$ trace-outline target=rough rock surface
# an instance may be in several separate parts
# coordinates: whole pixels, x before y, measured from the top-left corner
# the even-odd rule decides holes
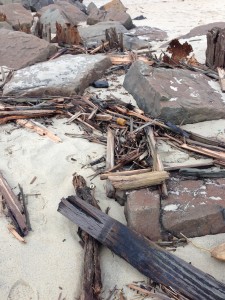
[[[125,207],[125,214],[128,224],[128,226],[135,230],[141,234],[153,240],[157,240],[161,238],[160,227],[160,222],[159,224],[160,216],[160,199],[158,191],[151,191],[147,189],[143,189],[129,193]]]
[[[29,29],[31,27],[32,17],[30,11],[26,10],[20,3],[12,3],[8,4],[2,5],[0,7],[0,13],[4,13],[6,15],[7,21],[7,22],[11,24],[15,30],[19,30],[19,24],[21,27],[25,27]]]
[[[150,81],[152,77],[152,70],[147,64],[137,61],[131,67],[125,77],[124,83],[123,85],[128,92],[132,95],[137,102],[138,106],[147,113],[150,113],[152,117],[157,117],[160,113],[160,100],[159,95],[152,87],[151,89]]]
[[[83,3],[78,0],[64,0],[63,2],[65,1],[74,5],[78,8],[83,12],[86,14],[87,13],[87,9],[85,5]],[[54,0],[54,3],[58,4],[63,1],[61,0]]]
[[[5,22],[0,22],[0,29],[4,28],[3,29],[13,30],[12,26],[7,22],[3,21]]]
[[[31,6],[35,8],[37,10],[38,10],[43,7],[54,3],[54,0],[21,0],[22,5],[26,8],[29,9],[30,7]]]
[[[130,30],[129,33],[131,36],[135,36],[138,37],[143,40],[148,41],[162,41],[166,39],[167,39],[168,36],[166,32],[158,28],[146,26],[139,26]]]
[[[120,11],[126,11],[127,9],[120,0],[113,0],[109,2],[100,7],[100,9],[107,11],[111,10],[112,9],[116,11],[122,12]]]
[[[128,30],[133,28],[134,26],[131,18],[130,15],[125,12],[121,11],[117,11],[113,9],[112,9],[108,11],[101,10],[95,11],[89,14],[87,21],[88,26],[89,25],[93,25],[99,22],[115,21],[119,22]]]
[[[176,124],[180,124],[195,123],[203,121],[220,119],[225,117],[225,108],[222,96],[209,85],[209,79],[204,75],[187,70],[167,69],[160,68],[160,69],[150,67],[142,61],[136,61],[125,76],[124,86],[130,94],[132,94],[137,102],[138,106],[146,112],[154,117],[158,116],[166,121],[170,121]]]
[[[62,25],[66,23],[70,23],[72,25],[76,25],[80,22],[86,21],[87,17],[80,9],[66,1],[61,1],[56,4],[52,4],[46,7],[43,7],[40,11],[41,15],[40,22],[44,24],[51,24],[51,29],[53,34],[54,33],[56,32],[56,22],[57,22]]]
[[[101,77],[106,69],[112,64],[109,58],[100,54],[93,56],[84,54],[75,56],[71,55],[66,55],[53,60],[41,63],[19,70],[14,73],[12,79],[4,86],[3,95],[28,95],[32,96],[49,95],[56,95],[69,96],[73,94],[78,94],[83,92],[85,88],[89,86],[89,84]]]
[[[126,28],[118,22],[102,22],[92,26],[86,27],[81,27],[83,26],[78,27],[78,30],[81,37],[85,45],[89,47],[90,46],[96,46],[102,43],[102,40],[105,40],[105,30],[110,28],[113,27],[116,29],[117,33],[123,33],[127,32]]]
[[[0,66],[3,65],[14,69],[18,69],[40,62],[47,60],[50,56],[57,52],[57,48],[53,45],[32,35],[21,32],[8,30],[6,29],[0,29]]]
[[[225,232],[225,179],[209,180],[201,181],[203,180],[191,180],[181,181],[177,178],[173,178],[168,184],[169,197],[166,200],[162,201],[162,224],[164,229],[176,236],[179,236],[181,232],[188,237],[193,237],[221,233]]]

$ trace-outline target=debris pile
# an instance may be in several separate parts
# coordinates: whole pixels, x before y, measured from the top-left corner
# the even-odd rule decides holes
[[[187,42],[182,44],[177,38],[170,41],[166,51],[155,54],[148,42],[153,40],[158,42],[167,38],[167,34],[162,30],[145,26],[135,28],[133,20],[143,20],[143,15],[132,20],[125,7],[120,0],[113,0],[99,8],[92,2],[87,8],[82,1],[25,1],[0,6],[0,125],[14,124],[15,129],[22,127],[38,134],[56,143],[63,143],[63,136],[59,136],[56,128],[48,129],[53,117],[64,120],[67,125],[77,124],[75,132],[64,132],[64,136],[74,139],[83,139],[105,146],[105,154],[89,161],[85,166],[92,169],[91,181],[96,177],[105,181],[105,193],[108,198],[114,199],[123,206],[128,227],[108,216],[109,207],[103,212],[93,194],[92,188],[87,186],[86,180],[78,174],[73,174],[74,195],[61,200],[58,211],[79,226],[78,232],[84,252],[83,274],[81,300],[101,299],[102,283],[99,252],[99,243],[106,246],[152,280],[152,285],[132,283],[126,287],[145,297],[155,296],[161,299],[224,299],[225,286],[220,282],[166,251],[162,246],[175,248],[189,241],[189,237],[200,236],[225,232],[224,219],[225,200],[223,195],[225,190],[225,140],[210,138],[183,129],[181,125],[225,118],[224,98],[220,91],[225,91],[224,54],[222,50],[224,29],[213,28],[207,35],[206,65],[199,63],[195,57],[192,45]],[[10,220],[9,231],[23,244],[31,227],[23,189],[19,185],[20,195],[16,196],[1,172],[0,177],[0,195],[4,213]],[[191,161],[168,162],[162,157],[160,148],[162,144],[195,159]],[[131,104],[132,96],[128,102],[111,94],[112,80],[117,81],[117,77],[124,79],[123,83],[116,85],[125,88],[123,95],[132,95],[138,106]],[[214,257],[224,261],[224,244],[212,250],[207,250]],[[115,287],[110,293],[108,300],[114,295],[122,300],[126,298],[124,291]],[[30,184],[37,180],[35,175]]]

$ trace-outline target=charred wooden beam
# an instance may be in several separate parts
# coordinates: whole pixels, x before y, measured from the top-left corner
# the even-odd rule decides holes
[[[71,196],[66,199],[62,199],[59,205],[58,211],[80,227],[89,234],[118,255],[123,258],[147,277],[151,278],[155,282],[160,283],[171,287],[192,300],[225,300],[225,285],[214,278],[172,254],[164,250],[152,242],[148,240],[136,232],[83,201],[77,197]]]

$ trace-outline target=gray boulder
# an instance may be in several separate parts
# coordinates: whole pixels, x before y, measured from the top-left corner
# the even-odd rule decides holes
[[[117,33],[123,33],[127,32],[126,28],[118,22],[101,22],[103,23],[99,23],[92,26],[86,27],[78,27],[78,30],[80,35],[82,39],[84,44],[88,47],[97,46],[101,44],[103,39],[104,41],[105,39],[105,30],[110,28],[112,27],[116,29]]]
[[[221,95],[210,86],[208,77],[202,74],[185,70],[173,69],[153,68],[140,61],[136,61],[131,67],[125,77],[124,86],[129,93],[135,98],[139,107],[149,114],[154,117],[159,117],[167,121],[170,121],[176,124],[180,124],[195,123],[203,121],[220,119],[225,117],[225,107]]]
[[[63,0],[65,1],[59,0],[54,0],[55,5],[56,4],[60,4],[60,2],[67,2],[71,4],[76,6],[80,10],[86,14],[87,14],[87,9],[85,5],[81,2],[78,0]]]
[[[3,65],[14,69],[18,69],[40,62],[47,60],[50,56],[57,52],[57,48],[53,45],[32,35],[17,31],[13,31],[5,29],[0,29],[0,66]]]
[[[158,28],[146,26],[139,26],[130,30],[129,33],[130,36],[135,36],[140,38],[141,39],[149,42],[154,41],[162,41],[166,39],[167,39],[168,36],[166,32]]]
[[[44,24],[51,24],[51,29],[52,33],[56,33],[56,22],[62,25],[66,23],[70,23],[72,25],[77,25],[79,22],[86,21],[87,17],[80,9],[66,1],[61,1],[56,4],[53,4],[46,7],[43,7],[40,11],[41,15],[40,22]]]
[[[93,82],[102,76],[107,68],[111,66],[111,62],[109,58],[100,54],[94,56],[83,54],[85,55],[68,55],[62,56],[56,59],[34,65],[14,72],[12,79],[4,86],[3,93],[5,95],[22,95],[31,96],[54,95],[69,96],[73,94],[82,94],[85,88],[89,86]]]

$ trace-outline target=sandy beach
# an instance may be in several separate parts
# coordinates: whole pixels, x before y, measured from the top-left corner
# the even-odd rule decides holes
[[[92,182],[95,186],[94,193],[103,211],[110,206],[109,215],[126,225],[123,207],[113,200],[106,197],[105,190],[105,182],[96,177],[91,181],[89,176],[95,172],[87,165],[91,161],[105,154],[105,146],[90,143],[86,140],[66,136],[65,133],[79,133],[83,131],[75,124],[68,125],[65,118],[52,118],[52,124],[47,127],[54,133],[61,138],[62,143],[55,143],[46,137],[42,137],[37,134],[12,123],[0,126],[0,169],[7,179],[15,194],[19,194],[19,183],[27,196],[27,205],[30,215],[32,230],[26,238],[27,244],[19,243],[9,232],[7,228],[8,221],[4,215],[0,215],[0,250],[1,254],[0,265],[0,300],[58,300],[61,293],[61,299],[72,300],[78,299],[80,293],[82,273],[83,250],[79,243],[76,226],[56,211],[61,198],[74,194],[71,176],[75,173],[84,176],[89,186]],[[211,0],[174,0],[162,1],[158,0],[144,1],[124,0],[123,2],[132,18],[143,15],[147,18],[133,23],[138,26],[144,25],[159,28],[167,32],[169,40],[187,33],[194,27],[212,22],[224,21],[225,11],[223,0]],[[135,294],[130,290],[126,288],[126,284],[136,281],[146,280],[146,278],[126,262],[104,247],[101,247],[101,262],[103,285],[103,300],[107,297],[110,290],[116,286],[124,290],[127,299],[132,300]],[[225,283],[224,268],[224,263],[217,261],[207,253],[188,245],[177,249],[174,254],[180,257]],[[225,120],[218,120],[191,125],[186,125],[183,127],[206,136],[218,136],[224,140]],[[135,103],[131,95],[123,95],[125,91],[121,85],[125,76],[120,76],[117,81],[111,82],[108,92],[100,91],[101,97],[111,93],[125,101]],[[204,248],[211,248],[225,241],[225,233],[213,236],[208,236],[192,239]],[[200,62],[205,62],[206,37],[198,37],[199,41],[188,41],[192,44],[195,55]],[[161,42],[151,44],[154,50],[160,51]],[[100,6],[109,1],[94,1],[96,5]],[[86,92],[93,92],[93,88],[88,88]],[[85,6],[92,1],[84,1]],[[33,177],[38,178],[31,184]]]

